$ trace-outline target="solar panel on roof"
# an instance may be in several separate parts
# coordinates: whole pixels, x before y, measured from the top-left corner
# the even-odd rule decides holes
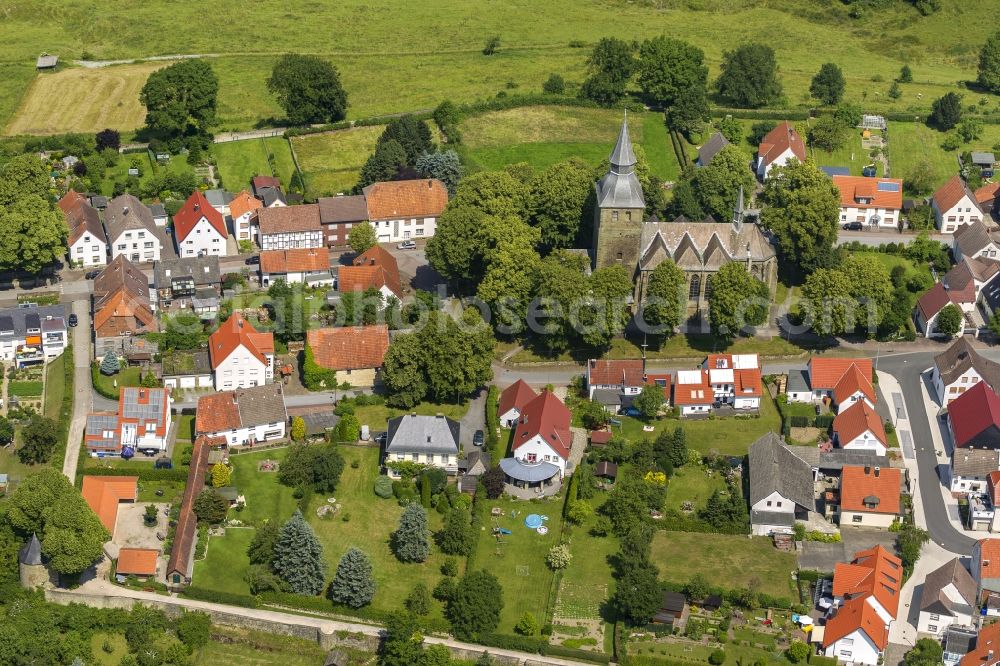
[[[884,181],[877,184],[877,190],[884,192],[900,192],[900,187],[898,183],[890,182],[886,182]]]

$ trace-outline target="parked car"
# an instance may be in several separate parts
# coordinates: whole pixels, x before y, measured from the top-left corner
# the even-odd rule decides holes
[[[473,441],[473,445],[477,447],[482,447],[484,443],[484,432],[481,430],[477,430],[474,434]]]
[[[863,223],[856,221],[850,222],[843,225],[843,230],[850,231],[861,231],[863,228]]]
[[[414,240],[405,240],[397,245],[397,248],[402,250],[411,249],[416,249],[416,244]]]
[[[78,317],[75,313],[71,313],[68,318],[68,323],[70,327],[74,327],[78,325]]]
[[[85,279],[90,280],[94,279],[102,272],[99,270],[93,270],[88,272],[84,275]]]
[[[245,265],[259,265],[260,261],[259,255],[255,255],[248,257],[245,261]]]

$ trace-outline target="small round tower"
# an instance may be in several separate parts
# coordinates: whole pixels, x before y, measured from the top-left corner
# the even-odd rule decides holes
[[[34,589],[42,586],[49,582],[49,574],[42,561],[41,544],[34,533],[31,540],[22,547],[19,554],[19,562],[20,584],[27,589]]]

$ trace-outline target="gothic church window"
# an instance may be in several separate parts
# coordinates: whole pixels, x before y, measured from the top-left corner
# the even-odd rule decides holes
[[[701,279],[699,275],[694,275],[691,279],[689,289],[689,299],[695,300],[699,297],[701,285]]]

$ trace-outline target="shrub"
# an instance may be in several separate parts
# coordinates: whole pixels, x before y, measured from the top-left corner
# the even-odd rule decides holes
[[[530,612],[525,612],[520,618],[514,629],[516,633],[525,636],[533,636],[539,632],[539,626],[538,622]]]
[[[726,656],[725,652],[722,648],[718,648],[710,654],[708,658],[708,662],[714,666],[721,666],[725,662]]]
[[[378,476],[374,483],[374,492],[378,497],[386,499],[393,496],[393,482],[388,476]]]

